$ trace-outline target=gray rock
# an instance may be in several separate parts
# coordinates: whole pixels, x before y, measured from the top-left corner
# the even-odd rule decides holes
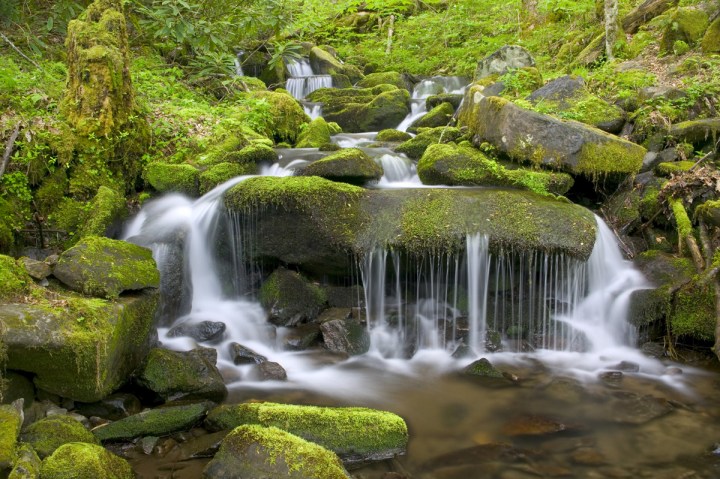
[[[2,404],[9,404],[16,400],[21,398],[24,399],[24,407],[28,407],[31,406],[35,398],[35,388],[31,379],[21,373],[14,371],[6,371],[3,376],[5,381],[2,398]]]
[[[226,325],[222,322],[206,321],[202,321],[202,322],[194,324],[185,323],[171,328],[167,334],[170,337],[190,337],[199,342],[220,340],[226,329]]]
[[[142,410],[142,405],[137,397],[128,393],[117,393],[109,396],[97,402],[84,404],[80,403],[76,405],[77,412],[87,417],[94,416],[111,420],[118,420],[138,413]]]
[[[44,280],[52,274],[51,266],[45,262],[32,259],[27,257],[22,257],[20,260],[28,274],[30,276],[34,279],[40,281]]]
[[[370,337],[367,328],[352,318],[347,317],[343,319],[333,319],[321,323],[320,328],[322,334],[325,347],[332,352],[346,353],[349,355],[358,355],[366,353],[370,347]]]
[[[638,100],[642,102],[659,99],[666,100],[676,100],[687,97],[687,93],[685,91],[672,87],[646,87],[640,89],[638,92]]]
[[[268,361],[266,361],[257,365],[254,370],[256,378],[261,381],[283,381],[287,380],[287,374],[284,368],[279,363]]]
[[[232,342],[230,346],[230,353],[235,365],[248,364],[259,364],[268,360],[266,357],[257,353],[253,350],[240,344]]]
[[[531,93],[526,99],[534,103],[546,100],[554,101],[563,103],[567,100],[577,96],[583,92],[585,87],[584,78],[577,76],[566,75],[549,82],[540,88]]]
[[[314,323],[300,325],[289,329],[283,339],[283,345],[285,349],[298,351],[308,349],[320,336],[320,327]]]
[[[506,45],[479,62],[476,69],[474,79],[477,80],[496,74],[501,75],[512,69],[535,66],[535,61],[531,54],[523,47],[511,45]]]

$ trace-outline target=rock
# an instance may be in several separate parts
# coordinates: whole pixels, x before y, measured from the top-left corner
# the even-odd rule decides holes
[[[461,133],[459,129],[450,127],[440,127],[421,131],[414,137],[397,146],[394,151],[405,154],[412,159],[417,160],[421,158],[427,148],[431,145],[437,143],[446,143],[459,140],[461,137]]]
[[[474,361],[463,369],[463,374],[468,376],[488,378],[504,378],[502,372],[498,370],[485,358],[481,358],[481,359]]]
[[[22,264],[26,271],[29,276],[36,280],[41,281],[45,279],[52,274],[51,268],[48,264],[43,261],[35,260],[27,257],[23,257],[18,260]]]
[[[215,433],[205,434],[190,439],[181,444],[178,461],[184,461],[189,459],[202,458],[212,458],[217,452],[220,447],[222,442],[227,435],[229,431],[220,431]]]
[[[528,51],[520,46],[506,45],[501,48],[479,62],[475,71],[474,80],[476,81],[491,75],[501,75],[506,73],[511,69],[516,69],[526,67],[534,67],[535,63],[534,59]]]
[[[427,113],[414,122],[410,127],[414,129],[421,128],[432,128],[445,126],[449,124],[454,114],[455,110],[452,104],[445,102],[435,107]]]
[[[93,433],[99,441],[123,441],[145,436],[164,436],[177,431],[188,430],[196,424],[202,421],[209,410],[213,407],[212,403],[206,401],[197,403],[176,405],[169,405],[147,410],[94,429]]]
[[[260,132],[273,139],[277,143],[285,142],[294,144],[297,140],[302,127],[311,121],[309,117],[296,99],[286,93],[271,91],[256,91],[248,94],[253,98],[265,100],[269,103],[269,118]]]
[[[18,399],[23,399],[25,409],[33,404],[35,396],[35,388],[31,378],[15,371],[5,371],[3,375],[4,383],[2,389],[2,404],[10,404]]]
[[[511,419],[503,425],[501,430],[502,434],[512,437],[527,436],[540,436],[553,434],[565,431],[571,429],[569,426],[552,418],[536,415],[522,415]]]
[[[257,364],[254,369],[254,375],[258,381],[283,381],[287,380],[287,374],[284,368],[279,363],[270,361],[264,361],[264,362]]]
[[[473,87],[466,93],[465,102],[460,114],[460,121],[469,127],[475,145],[487,142],[517,161],[559,168],[574,174],[582,174],[595,179],[613,175],[635,174],[640,170],[646,150],[642,147],[599,130],[576,122],[564,122],[549,116],[523,109],[504,99],[497,97],[485,97]]]
[[[8,348],[7,368],[36,374],[34,381],[37,387],[64,397],[86,402],[93,402],[105,397],[127,381],[129,376],[140,364],[157,339],[153,321],[158,302],[157,290],[137,295],[126,295],[114,301],[84,298],[73,295],[60,295],[53,301],[40,301],[34,304],[0,304],[0,321],[4,322],[7,329],[3,340]]]
[[[571,453],[571,461],[576,464],[583,466],[600,466],[608,463],[608,461],[604,454],[593,448],[581,448]]]
[[[269,321],[278,326],[291,326],[310,321],[316,318],[326,301],[323,290],[310,282],[298,273],[284,268],[278,268],[263,283],[259,292],[259,299],[264,308],[269,309]],[[287,237],[283,239],[287,241]]]
[[[138,398],[132,394],[126,393],[118,393],[107,396],[100,401],[94,403],[80,404],[76,404],[76,411],[87,417],[95,416],[114,421],[139,413],[142,407]]]
[[[333,181],[346,183],[361,186],[369,182],[376,182],[383,176],[383,168],[378,164],[363,151],[357,148],[345,148],[313,162],[303,169],[301,174],[305,176],[318,176]]]
[[[86,294],[110,299],[117,297],[120,293],[160,287],[159,273],[150,250],[127,242],[98,237],[86,237],[62,254],[53,272],[54,276],[71,289]]]
[[[341,319],[332,319],[328,321],[321,322],[320,327],[325,348],[332,352],[341,353],[346,353],[351,356],[364,354],[370,350],[370,336],[367,328],[354,319],[348,317]]]
[[[429,96],[426,100],[426,106],[428,110],[430,110],[436,107],[445,102],[450,103],[454,109],[458,109],[463,99],[463,94],[443,93],[438,94]]]
[[[137,384],[159,395],[163,400],[168,401],[181,399],[207,399],[211,401],[220,402],[226,397],[227,391],[222,377],[216,367],[214,361],[210,361],[202,351],[198,349],[186,352],[171,351],[159,348],[154,348],[149,352],[144,366],[138,373],[136,379]]]
[[[561,195],[567,192],[573,184],[573,178],[564,173],[541,172],[522,169],[509,170],[471,146],[457,146],[453,144],[433,144],[428,147],[417,165],[418,174],[423,184],[433,185],[438,184],[453,186],[509,186],[532,190],[537,193],[544,194],[552,193]]]
[[[95,479],[99,478],[110,479],[133,479],[134,475],[130,465],[127,461],[111,453],[102,447],[94,444],[78,443],[70,443],[60,447],[42,463],[41,474],[42,479]]]
[[[232,342],[230,346],[230,353],[233,358],[234,364],[238,365],[245,364],[259,364],[268,360],[266,357],[257,353],[251,349],[240,344]]]
[[[712,142],[713,144],[720,136],[720,118],[709,118],[711,119],[694,120],[677,123],[671,126],[668,132],[668,136],[678,143],[686,142],[695,145],[696,147],[705,145]]]
[[[161,193],[174,192],[182,193],[192,197],[199,197],[199,179],[200,171],[192,165],[186,164],[172,164],[156,161],[146,165],[144,172],[144,177],[148,184],[157,191]]]
[[[12,471],[10,472],[9,479],[36,479],[40,478],[41,466],[41,460],[33,448],[29,444],[23,443],[16,448],[15,460],[12,467]]]
[[[716,18],[710,25],[707,30],[702,40],[702,49],[705,54],[720,53],[720,18]]]
[[[79,237],[94,236],[112,236],[113,231],[119,235],[121,232],[122,222],[127,215],[128,211],[124,196],[115,190],[104,186],[100,186],[97,193],[91,201],[89,207],[88,215],[81,226],[79,232],[77,233]]]
[[[363,79],[358,82],[356,86],[360,88],[371,88],[383,84],[388,84],[393,85],[400,89],[410,90],[409,86],[402,75],[397,72],[390,71],[390,72],[371,73],[367,75]]]
[[[268,145],[260,143],[252,143],[238,150],[228,152],[224,157],[225,161],[242,165],[249,165],[272,164],[278,162],[278,154],[273,148]]]
[[[655,342],[646,342],[641,345],[641,352],[647,356],[658,359],[663,359],[666,355],[665,348],[663,344]]]
[[[356,83],[362,78],[362,74],[356,66],[343,64],[330,53],[318,47],[313,47],[310,52],[309,60],[314,73],[321,75],[345,75],[349,80],[352,85]]]
[[[440,455],[428,461],[423,464],[423,469],[428,470],[432,470],[450,466],[477,465],[495,462],[509,462],[517,464],[530,462],[529,452],[522,449],[519,449],[507,444],[497,443],[489,443],[463,449]]]
[[[255,424],[267,427],[276,427],[326,448],[338,454],[346,465],[388,459],[404,453],[407,447],[408,435],[407,427],[403,419],[392,413],[372,409],[352,407],[342,408],[291,405],[272,403],[247,403],[231,405],[221,405],[210,412],[206,420],[206,426],[212,430],[228,429],[245,424]]]
[[[696,208],[695,213],[696,216],[712,226],[720,227],[720,201],[715,200],[711,200],[703,203]]]
[[[603,372],[598,375],[598,378],[602,381],[607,385],[613,387],[618,387],[622,382],[624,375],[621,371],[606,371],[608,372]]]
[[[675,409],[673,405],[665,399],[656,397],[649,395],[643,395],[631,392],[618,391],[606,404],[609,415],[606,419],[612,422],[637,425],[645,423],[663,416],[670,413]]]
[[[585,86],[584,78],[577,76],[565,75],[549,82],[540,88],[536,90],[526,99],[533,103],[549,101],[556,102],[561,105],[565,106],[569,106],[567,101],[578,96],[584,92]]]
[[[319,117],[311,121],[307,126],[300,134],[296,147],[299,148],[318,148],[331,142],[331,133],[328,125],[324,118]]]
[[[190,337],[199,342],[221,340],[226,329],[226,325],[222,322],[206,321],[202,321],[199,323],[193,324],[185,323],[172,327],[167,334],[168,337]]]
[[[688,96],[686,92],[680,89],[674,87],[660,86],[652,86],[643,88],[638,91],[638,101],[642,103],[654,100],[661,100],[670,101],[682,99]]]
[[[337,456],[324,448],[274,427],[263,427],[255,425],[244,425],[234,429],[223,441],[219,451],[203,470],[203,479],[254,479],[277,478],[300,479],[350,479]]]
[[[64,444],[80,442],[81,443],[100,444],[94,435],[89,431],[78,421],[66,415],[53,415],[40,420],[30,425],[21,435],[21,440],[31,445],[41,459],[51,455],[57,449]]]
[[[307,349],[320,337],[320,327],[314,323],[304,324],[288,329],[283,339],[283,345],[285,349],[299,351]]]
[[[406,132],[399,131],[394,129],[387,129],[379,131],[375,139],[378,142],[403,142],[411,139],[412,135]]]
[[[628,361],[622,361],[616,365],[611,367],[611,369],[624,372],[629,372],[634,373],[640,371],[640,365],[636,363]]]
[[[23,422],[23,417],[20,410],[12,405],[0,405],[0,471],[4,470],[9,468],[13,462],[15,455],[15,450],[20,432]]]
[[[692,47],[701,40],[708,26],[709,21],[706,13],[699,9],[688,7],[682,7],[675,10],[671,15],[668,23],[663,32],[660,42],[660,51],[664,53],[673,53],[676,42],[681,41]]]

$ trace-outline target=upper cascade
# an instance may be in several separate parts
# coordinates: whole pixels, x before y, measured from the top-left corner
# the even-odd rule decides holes
[[[332,88],[332,77],[329,75],[317,75],[313,72],[310,61],[306,58],[296,60],[291,60],[286,63],[286,66],[289,76],[286,82],[286,88],[294,98],[301,100],[305,99],[309,94],[318,89],[323,88]]]

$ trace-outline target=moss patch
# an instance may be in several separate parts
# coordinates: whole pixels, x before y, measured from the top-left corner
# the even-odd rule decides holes
[[[720,53],[720,18],[716,18],[712,23],[707,30],[703,38],[702,43],[702,49],[705,54]]]
[[[119,192],[101,185],[96,195],[90,203],[88,213],[82,226],[79,233],[79,237],[92,236],[105,236],[109,228],[114,224],[120,221],[127,215],[127,211],[125,199]]]
[[[709,21],[706,13],[699,9],[693,8],[678,8],[670,17],[668,24],[663,33],[660,43],[661,52],[668,53],[673,53],[673,47],[676,41],[682,41],[689,45],[694,45],[701,40],[708,26]]]
[[[276,143],[285,142],[295,144],[301,131],[302,126],[310,122],[310,119],[301,106],[293,97],[288,94],[279,92],[259,91],[250,93],[254,98],[263,99],[269,103],[270,107],[270,115],[261,130],[267,136],[274,139]]]
[[[430,128],[441,127],[447,125],[451,120],[455,110],[452,104],[445,102],[435,107],[412,124],[413,129],[425,127]]]
[[[257,169],[256,164],[241,164],[225,162],[214,165],[207,170],[201,173],[199,177],[200,192],[202,194],[206,193],[215,187],[229,180],[238,176],[255,174]]]
[[[381,142],[403,142],[411,139],[412,135],[406,132],[399,131],[394,129],[386,129],[378,132],[376,137],[376,141]]]
[[[411,158],[417,160],[421,158],[425,151],[431,144],[440,143],[446,143],[459,140],[463,134],[459,129],[451,127],[441,127],[424,130],[419,130],[418,134],[413,138],[402,143],[394,150],[405,154]]]
[[[18,446],[16,453],[16,459],[13,465],[13,468],[8,477],[8,479],[36,479],[40,477],[41,467],[41,461],[34,449],[28,444],[23,443]]]
[[[356,84],[360,88],[370,88],[384,84],[390,84],[402,89],[407,89],[406,83],[400,73],[391,71],[387,72],[372,73],[367,75]]]
[[[598,179],[610,174],[635,174],[640,170],[645,152],[643,149],[629,142],[612,142],[587,143],[583,145],[575,170],[588,176],[594,179]]]
[[[173,191],[183,193],[192,196],[198,196],[198,191],[199,171],[191,165],[187,164],[170,164],[158,162],[154,162],[146,166],[144,174],[145,180],[156,190],[162,193]]]
[[[14,258],[0,254],[0,299],[5,300],[10,300],[24,294],[29,293],[30,285],[34,283],[21,265],[17,264]]]
[[[379,165],[362,150],[355,148],[346,148],[314,162],[309,165],[302,171],[302,175],[307,176],[317,176],[331,180],[360,186],[368,182],[379,180],[383,174],[383,168]]]
[[[713,341],[715,337],[715,323],[716,319],[715,302],[715,295],[712,287],[708,284],[703,285],[695,280],[679,289],[675,297],[675,305],[673,313],[670,319],[671,328],[674,335],[704,341]]]
[[[299,148],[318,148],[331,142],[331,132],[327,122],[322,117],[318,117],[305,127],[298,140],[296,147]]]
[[[89,431],[78,421],[69,416],[63,415],[53,415],[38,421],[30,425],[23,433],[21,437],[23,441],[29,443],[41,458],[49,456],[58,448],[62,445],[73,442],[78,442],[94,444],[99,444],[99,442],[91,432]]]
[[[655,167],[654,171],[656,175],[663,177],[670,177],[674,174],[678,174],[686,172],[695,164],[691,161],[678,161],[676,162],[666,162],[660,163]]]
[[[18,411],[13,406],[7,405],[0,405],[0,470],[9,468],[12,463],[15,456],[15,448],[22,424],[22,418]]]
[[[111,453],[102,447],[97,445],[84,443],[69,443],[60,447],[49,457],[42,462],[41,477],[45,479],[133,479],[134,475],[130,465],[127,461]]]
[[[313,284],[296,272],[290,271],[280,267],[270,275],[267,280],[263,282],[259,292],[259,299],[261,303],[270,313],[270,321],[280,326],[293,325],[315,319],[328,300],[323,289]]]

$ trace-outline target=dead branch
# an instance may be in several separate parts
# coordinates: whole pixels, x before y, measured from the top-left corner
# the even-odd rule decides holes
[[[15,127],[13,131],[6,144],[6,147],[2,159],[2,163],[0,163],[0,177],[1,179],[9,163],[15,143],[19,134],[20,130],[20,123],[18,122]]]

